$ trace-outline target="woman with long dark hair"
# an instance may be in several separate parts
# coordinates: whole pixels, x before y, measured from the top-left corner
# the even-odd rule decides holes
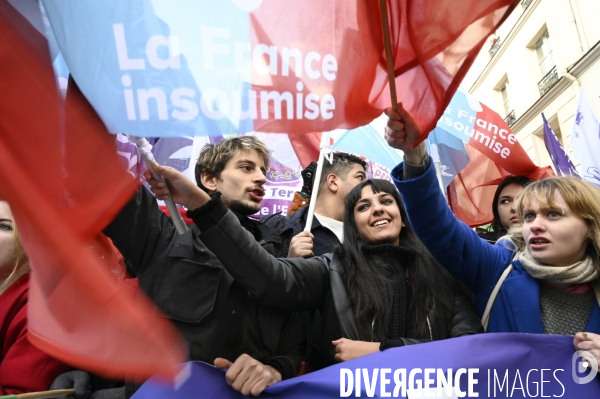
[[[347,275],[347,288],[360,335],[366,338],[377,341],[389,336],[429,339],[448,338],[444,332],[450,330],[453,314],[453,303],[447,299],[454,297],[456,285],[452,278],[438,263],[420,241],[410,225],[401,199],[393,184],[385,180],[371,179],[360,184],[347,195],[344,219],[344,242],[334,253],[345,267]],[[373,220],[383,220],[383,212],[372,208],[377,206],[393,208],[387,213],[398,212],[400,229],[390,229],[389,238],[371,234]],[[382,204],[374,204],[381,197]]]
[[[288,310],[308,310],[319,308],[322,316],[322,347],[325,352],[322,367],[388,348],[481,332],[481,325],[467,296],[462,292],[457,283],[438,263],[419,240],[411,228],[398,192],[390,182],[378,179],[367,180],[354,188],[346,198],[343,244],[332,253],[307,259],[297,258],[277,259],[270,255],[248,236],[236,217],[223,206],[218,195],[211,199],[180,173],[168,167],[157,167],[158,172],[170,181],[171,193],[176,201],[193,210],[188,213],[202,231],[202,241],[219,259],[235,280],[259,302]],[[157,198],[164,200],[170,193],[147,174]]]
[[[510,175],[503,179],[498,186],[494,196],[492,204],[493,220],[488,230],[478,235],[490,242],[494,243],[508,232],[509,228],[521,226],[513,203],[519,194],[532,180],[525,176],[514,176]]]

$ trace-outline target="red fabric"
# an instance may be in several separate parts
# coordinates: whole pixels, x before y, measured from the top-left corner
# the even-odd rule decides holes
[[[118,287],[118,283],[87,247],[91,239],[110,221],[136,189],[136,185],[120,166],[114,147],[113,140],[91,108],[79,93],[71,93],[65,103],[60,98],[49,60],[48,47],[44,38],[4,0],[0,0],[0,74],[3,78],[0,87],[0,193],[10,204],[32,267],[29,294],[29,340],[43,350],[67,363],[102,374],[115,377],[126,375],[130,378],[141,379],[156,373],[172,376],[176,373],[178,363],[185,360],[185,347],[172,326],[156,315],[155,308],[139,294],[134,301],[131,295]]]
[[[320,154],[320,149],[321,133],[308,133],[310,134],[302,135],[288,134],[289,140],[302,168],[306,168],[311,162],[317,162]]]
[[[480,104],[483,109],[476,116],[469,143],[465,145],[471,162],[458,174],[448,188],[448,201],[454,213],[460,220],[473,227],[489,223],[493,220],[492,203],[497,186],[507,175],[524,175],[535,181],[555,174],[550,166],[542,167],[536,166],[522,147],[503,118],[484,104]]]
[[[47,390],[55,378],[62,373],[68,371],[70,367],[49,356],[31,344],[27,338],[27,305],[29,282],[29,274],[26,274],[10,286],[0,297],[0,395],[16,394]]]
[[[578,283],[570,285],[567,289],[566,292],[572,294],[583,294],[593,289],[593,287],[591,283]]]
[[[381,114],[382,110],[391,105],[389,90],[380,10],[377,1],[335,1],[307,0],[300,3],[294,0],[264,0],[263,5],[251,13],[251,49],[260,44],[276,47],[282,43],[300,50],[304,57],[312,51],[321,56],[311,64],[315,78],[309,76],[304,64],[300,72],[292,60],[290,71],[282,72],[281,56],[273,60],[265,56],[265,66],[270,66],[271,74],[265,74],[253,67],[252,72],[253,89],[260,101],[271,89],[281,93],[288,92],[294,99],[293,107],[282,100],[281,115],[275,113],[280,110],[270,100],[268,115],[262,115],[262,108],[255,120],[255,131],[299,133],[358,127],[366,124]],[[519,0],[463,0],[458,7],[455,0],[387,0],[398,101],[415,117],[424,132],[431,131],[487,38],[519,3]],[[306,96],[310,91],[319,97],[320,102],[327,92],[332,94],[335,101],[335,111],[330,115],[307,116]],[[327,80],[322,72],[323,59],[328,54],[334,55],[337,62],[335,77]],[[294,15],[292,26],[281,22],[281,15]]]
[[[115,278],[120,279],[126,278],[126,270],[124,258],[108,237],[101,233],[98,233],[93,239],[88,247],[92,254],[102,262]]]
[[[471,227],[480,226],[489,223],[493,220],[492,204],[497,185],[505,177],[511,175],[524,175],[533,180],[539,180],[545,177],[555,176],[553,170],[549,167],[537,167],[526,154],[522,158],[530,162],[530,167],[521,169],[513,168],[508,165],[503,165],[511,170],[506,170],[479,151],[467,144],[466,146],[470,161],[466,168],[454,178],[447,191],[449,205],[457,217]]]
[[[187,217],[187,210],[178,207],[178,210],[183,219],[186,224],[191,225],[195,225],[194,221],[191,219]],[[159,209],[165,213],[166,215],[171,216],[170,212],[167,207],[168,206],[159,206]]]

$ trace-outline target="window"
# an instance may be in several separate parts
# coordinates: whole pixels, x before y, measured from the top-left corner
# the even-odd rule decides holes
[[[554,68],[556,64],[554,60],[553,53],[552,45],[549,36],[548,32],[546,31],[535,45],[534,48],[536,53],[541,74],[542,78],[546,75]]]
[[[506,116],[510,114],[513,110],[513,108],[511,103],[509,87],[509,83],[507,80],[501,88],[500,87],[500,91],[502,98],[504,111]]]
[[[508,80],[506,80],[499,90],[502,98],[504,113],[505,111],[505,116],[504,120],[506,121],[509,126],[511,126],[515,123],[516,119],[514,109],[511,101],[511,97]]]

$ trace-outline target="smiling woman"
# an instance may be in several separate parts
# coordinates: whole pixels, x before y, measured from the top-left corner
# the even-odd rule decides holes
[[[380,179],[370,179],[356,186],[347,196],[344,217],[344,242],[335,252],[342,262],[347,276],[347,294],[352,307],[359,335],[368,339],[382,342],[382,348],[398,346],[398,337],[418,339],[439,339],[448,337],[448,328],[453,324],[452,319],[456,314],[456,307],[447,299],[462,297],[458,285],[433,257],[417,237],[410,224],[402,200],[392,183]],[[471,333],[478,332],[474,328]]]

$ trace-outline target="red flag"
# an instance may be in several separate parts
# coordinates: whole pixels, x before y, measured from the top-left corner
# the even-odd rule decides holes
[[[174,328],[159,317],[154,307],[139,294],[135,299],[125,290],[120,290],[111,274],[86,247],[95,234],[110,221],[136,189],[136,185],[120,166],[113,145],[113,139],[88,105],[75,95],[65,103],[60,99],[52,70],[46,41],[6,0],[0,2],[0,73],[2,77],[0,92],[0,195],[10,203],[32,266],[31,286],[29,297],[29,338],[35,345],[64,362],[108,376],[141,379],[157,373],[167,376],[175,376],[178,363],[184,361],[185,348]]]
[[[423,140],[435,126],[479,52],[489,34],[493,33],[519,3],[519,0],[472,0],[460,2],[460,6],[454,1],[426,0],[387,0],[398,99],[420,125],[424,134]],[[377,76],[370,94],[370,103],[377,109],[385,108],[390,104],[385,62],[382,58],[377,71]],[[384,58],[383,43],[379,55]]]
[[[545,177],[550,177],[555,175],[550,166],[542,167],[535,166],[526,153],[522,159],[531,165],[526,168],[514,168],[502,163],[496,163],[482,153],[467,144],[466,146],[470,159],[468,166],[459,173],[448,187],[448,202],[456,217],[472,227],[480,226],[489,223],[493,220],[492,205],[494,195],[498,184],[508,175],[524,175],[533,180],[539,180]],[[503,169],[504,165],[508,170]]]
[[[336,55],[337,62],[330,79],[326,79],[320,71],[313,71],[314,79],[305,78],[301,73],[277,73],[276,67],[271,75],[252,67],[252,89],[261,96],[266,95],[271,90],[294,95],[294,107],[287,103],[278,108],[271,104],[262,117],[254,119],[254,129],[258,131],[300,133],[341,128],[353,128],[367,124],[381,114],[391,103],[388,81],[380,10],[375,2],[317,1],[307,4],[288,1],[269,1],[250,14],[251,47],[291,43],[306,52],[311,51],[319,55],[316,60],[329,53]],[[431,132],[490,33],[493,33],[520,0],[464,0],[459,5],[453,0],[388,0],[388,12],[398,99],[421,126],[423,132]],[[302,96],[312,92],[329,95],[327,102],[323,96],[321,103],[321,113],[317,112],[320,105]],[[281,23],[281,15],[295,14],[290,25]],[[313,68],[312,64],[306,62],[307,68]],[[301,108],[310,104],[310,109]]]
[[[519,2],[518,0],[482,0],[462,2],[459,8],[454,1],[425,0],[387,1],[398,99],[421,126],[425,139],[429,131],[433,129],[490,33],[494,32]],[[274,2],[268,7],[260,7],[252,16],[252,44],[269,43],[272,36],[283,42],[299,43],[298,32],[303,34],[302,40],[324,54],[331,44],[322,37],[331,37],[342,48],[336,53],[345,66],[338,69],[334,87],[330,88],[336,99],[342,99],[342,107],[337,107],[333,120],[313,126],[311,121],[303,120],[290,125],[285,119],[267,121],[257,125],[256,130],[302,132],[312,128],[352,128],[369,123],[391,104],[384,50],[380,11],[376,5],[358,2],[350,8],[346,2],[342,8],[334,2],[322,3],[314,9],[324,18],[312,19],[297,18],[292,29],[267,22],[289,11],[287,2]],[[318,157],[319,141],[314,134],[297,136],[290,134],[290,139],[303,167]],[[264,86],[286,88],[293,92],[297,82],[283,76],[271,76]],[[253,82],[259,82],[265,78],[253,70]],[[254,89],[259,90],[261,85],[254,83]]]
[[[469,143],[464,144],[470,159],[469,163],[454,179],[448,187],[448,202],[456,216],[465,223],[473,227],[488,223],[493,220],[492,205],[493,198],[498,184],[508,175],[521,175],[526,176],[533,180],[538,180],[547,176],[555,176],[550,166],[539,167],[534,164],[520,144],[503,118],[484,104],[480,104],[482,110],[476,113],[471,130],[465,127],[464,132],[470,135]]]
[[[315,133],[317,132],[301,135],[288,134],[289,140],[302,168],[306,168],[311,162],[317,162],[320,154],[320,142],[322,133]]]

